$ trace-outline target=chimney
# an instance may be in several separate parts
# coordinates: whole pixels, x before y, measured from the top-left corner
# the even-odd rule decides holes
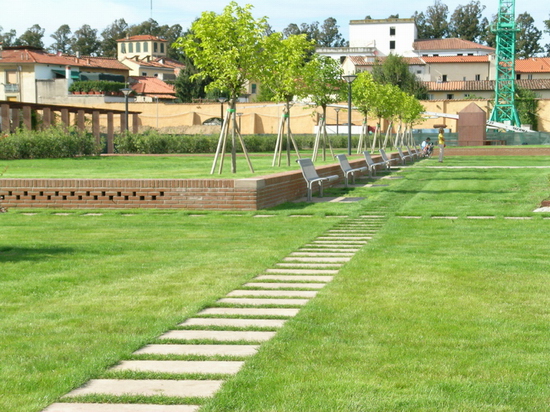
[[[68,64],[65,68],[65,75],[67,86],[67,91],[68,93],[69,88],[73,82],[71,74],[71,66],[68,66]]]

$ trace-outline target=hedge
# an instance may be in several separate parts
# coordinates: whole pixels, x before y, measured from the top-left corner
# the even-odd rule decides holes
[[[91,155],[100,155],[102,147],[96,144],[95,138],[92,134],[78,131],[77,129],[72,127],[67,129],[60,127],[53,127],[46,130],[40,131],[34,131],[19,129],[16,133],[0,136],[0,159],[6,160],[17,159],[50,158],[61,158]]]

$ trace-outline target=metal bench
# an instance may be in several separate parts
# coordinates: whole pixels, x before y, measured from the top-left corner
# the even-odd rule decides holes
[[[329,183],[337,180],[341,177],[338,175],[333,175],[324,177],[320,177],[317,172],[311,159],[307,158],[299,159],[296,160],[300,165],[303,176],[306,181],[307,187],[307,201],[311,203],[312,197],[313,186],[316,182],[319,186],[320,190],[320,197],[324,196],[323,195],[323,185],[325,182]]]
[[[361,173],[368,172],[369,170],[368,166],[365,166],[357,168],[352,168],[345,154],[341,154],[334,157],[338,159],[341,168],[344,174],[345,183],[345,187],[348,187],[349,176],[351,173],[352,179],[352,183],[355,184],[355,173]]]
[[[411,160],[411,164],[414,160],[414,154],[411,153],[405,154],[404,153],[400,147],[397,147],[397,150],[403,166],[404,165],[405,165],[407,160]]]
[[[388,163],[384,161],[378,162],[374,162],[369,152],[367,151],[363,151],[363,154],[365,158],[369,172],[369,176],[376,175],[376,166],[384,166],[384,168],[389,168],[389,163]]]
[[[388,170],[391,166],[392,161],[393,162],[397,162],[399,160],[394,158],[390,159],[389,159],[384,149],[379,149],[380,154],[384,162],[386,162]]]

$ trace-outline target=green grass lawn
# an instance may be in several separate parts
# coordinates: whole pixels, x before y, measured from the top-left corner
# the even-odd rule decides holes
[[[107,368],[167,330],[261,272],[339,221],[330,215],[382,212],[389,218],[375,239],[367,244],[327,287],[254,356],[237,376],[229,380],[218,395],[204,405],[203,411],[316,411],[546,411],[550,402],[550,279],[548,273],[548,246],[550,239],[550,214],[531,213],[541,200],[550,197],[549,169],[437,169],[431,158],[394,174],[403,178],[379,181],[389,186],[330,190],[326,193],[365,198],[357,203],[284,204],[269,212],[275,217],[261,219],[250,213],[201,212],[201,217],[186,211],[105,211],[103,216],[86,216],[86,211],[70,211],[68,216],[57,216],[53,210],[17,210],[0,215],[0,410],[4,412],[35,412],[91,378],[102,376]],[[488,165],[550,165],[550,158],[503,158],[487,160]],[[483,165],[483,158],[447,158],[444,165]],[[508,216],[529,216],[532,220],[508,220]],[[458,216],[457,220],[434,219],[430,216]],[[471,216],[496,216],[490,220],[467,219]],[[293,214],[309,214],[309,218],[295,218]],[[420,219],[404,219],[412,214]]]
[[[58,159],[0,160],[0,177],[5,178],[123,178],[127,179],[138,178],[178,179],[195,178],[222,178],[226,179],[255,177],[292,170],[299,170],[296,160],[297,156],[293,153],[291,157],[291,165],[287,166],[286,153],[281,159],[281,166],[272,166],[273,158],[273,153],[251,154],[251,162],[255,173],[250,172],[246,158],[240,153],[237,157],[237,173],[231,173],[231,156],[224,156],[223,173],[219,174],[220,159],[217,164],[214,174],[210,175],[215,155],[151,156],[113,156],[89,157]],[[325,162],[319,154],[316,165],[335,163],[333,159],[328,151]],[[301,157],[311,157],[311,151],[301,152]],[[344,153],[345,149],[337,149],[334,154]]]

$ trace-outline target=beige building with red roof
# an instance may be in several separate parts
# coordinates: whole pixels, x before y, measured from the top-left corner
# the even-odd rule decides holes
[[[51,103],[61,98],[66,99],[70,83],[75,80],[84,79],[108,79],[124,81],[128,78],[129,72],[128,68],[116,59],[108,58],[84,56],[73,56],[47,53],[43,49],[21,46],[19,47],[11,47],[0,50],[0,100],[19,101],[34,103]]]

